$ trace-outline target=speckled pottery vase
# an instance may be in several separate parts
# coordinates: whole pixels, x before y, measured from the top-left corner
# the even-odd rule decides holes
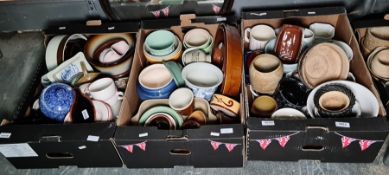
[[[75,101],[76,96],[76,92],[72,89],[72,87],[66,84],[60,83],[53,83],[45,88],[42,92],[40,96],[39,102],[40,110],[44,115],[46,117],[55,121],[60,122],[64,122],[64,120],[68,112],[70,111],[71,107]]]

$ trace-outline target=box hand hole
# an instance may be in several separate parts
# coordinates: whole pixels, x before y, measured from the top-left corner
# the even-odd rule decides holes
[[[329,128],[324,126],[318,125],[309,125],[307,126],[306,127],[306,131],[313,130],[321,130],[326,133],[330,132],[329,131]]]
[[[59,152],[53,152],[49,153],[46,153],[46,157],[49,159],[72,159],[74,158],[73,154],[67,152],[63,153]]]
[[[192,153],[187,149],[172,149],[169,153],[171,154],[169,155],[180,156],[188,156]]]
[[[318,145],[304,145],[301,150],[303,151],[310,152],[308,151],[313,152],[311,151],[319,152],[324,150],[324,146]]]
[[[180,141],[187,142],[189,140],[187,136],[179,136],[173,135],[169,135],[166,137],[166,141],[171,142]]]
[[[61,142],[61,136],[42,136],[39,140],[39,142]]]

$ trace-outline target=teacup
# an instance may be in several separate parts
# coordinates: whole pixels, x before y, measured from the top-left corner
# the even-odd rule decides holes
[[[211,56],[207,54],[202,50],[198,48],[189,48],[184,51],[182,55],[182,63],[184,66],[191,63],[196,62],[206,62],[211,63]]]
[[[44,116],[52,120],[59,122],[64,122],[64,120],[66,116],[69,112],[76,99],[76,93],[72,88],[72,87],[66,84],[60,83],[52,83],[52,84],[46,87],[41,93],[39,100],[39,107],[40,111],[44,114]]]
[[[264,96],[260,96],[255,99],[252,104],[250,111],[254,116],[255,117],[270,117],[274,111],[278,108],[276,100],[273,97],[265,95]]]
[[[113,79],[109,78],[101,78],[91,83],[88,88],[87,92],[93,99],[105,101],[109,99],[115,95],[118,91]]]
[[[298,62],[299,56],[300,51],[302,50],[303,44],[304,33],[302,28],[298,26],[285,24],[281,27],[280,32],[277,38],[275,46],[275,54],[281,59],[282,63],[287,64],[293,64]]]
[[[252,50],[262,50],[264,49],[267,42],[277,37],[273,28],[267,25],[257,25],[252,28],[246,28],[244,32],[245,42],[249,43],[249,49]]]
[[[359,116],[361,113],[358,102],[356,100],[354,95],[352,91],[345,86],[340,84],[329,84],[331,85],[326,85],[317,90],[313,98],[316,107],[315,114],[321,117],[329,117],[333,118],[338,117],[342,117]]]
[[[194,28],[196,29],[192,29],[187,32],[184,37],[183,42],[184,47],[189,48],[198,48],[202,50],[207,54],[211,52],[213,45],[213,38],[211,34],[206,30],[201,28]]]
[[[190,114],[190,115],[184,122],[182,127],[184,128],[182,129],[191,129],[200,128],[200,126],[206,124],[207,117],[206,116],[204,112],[200,110],[197,110]]]
[[[282,64],[279,59],[275,56],[270,54],[263,54],[258,56],[252,61],[252,62],[249,69],[249,73],[250,81],[254,91],[264,94],[273,94],[277,88],[280,81],[283,75],[283,68]]]
[[[179,88],[172,92],[170,96],[169,97],[169,106],[180,114],[184,116],[188,116],[193,112],[194,108],[194,96],[192,91],[188,88]]]
[[[227,115],[231,117],[235,117],[238,116],[240,108],[240,103],[226,96],[218,94],[214,94],[212,99],[210,103],[211,108],[216,111],[220,111]]]
[[[318,38],[329,39],[327,40],[334,38],[335,34],[335,29],[331,24],[321,23],[314,23],[309,26],[310,31],[311,30],[312,30],[316,37]]]
[[[192,63],[184,67],[183,71],[182,72],[182,76],[184,79],[186,84],[193,92],[196,98],[197,97],[202,98],[207,100],[207,101],[211,100],[211,98],[214,93],[223,80],[223,72],[217,67],[209,63],[199,62],[195,62],[197,63]]]

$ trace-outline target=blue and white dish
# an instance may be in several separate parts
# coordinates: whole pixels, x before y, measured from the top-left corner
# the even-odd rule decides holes
[[[182,72],[182,76],[184,79],[187,87],[188,86],[193,92],[195,97],[206,99],[208,101],[210,101],[214,93],[223,80],[223,72],[217,67],[209,63],[201,62],[195,62],[197,63],[192,63],[184,67],[183,71]]]
[[[44,115],[46,117],[55,121],[62,122],[64,122],[64,120],[67,114],[70,110],[76,98],[76,93],[72,88],[72,87],[66,84],[60,83],[53,83],[45,88],[42,92],[40,96],[39,104],[40,110]]]
[[[160,89],[149,89],[144,87],[139,84],[137,84],[137,91],[138,95],[141,100],[141,101],[153,99],[165,99],[169,98],[170,94],[177,88],[176,82],[172,80],[168,85]]]

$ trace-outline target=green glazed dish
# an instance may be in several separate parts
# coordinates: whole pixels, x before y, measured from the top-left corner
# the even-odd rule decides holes
[[[147,119],[153,115],[153,114],[160,113],[164,113],[168,114],[173,117],[177,124],[179,129],[182,126],[183,122],[183,120],[181,116],[174,110],[166,106],[156,106],[149,109],[145,112],[142,115],[139,121],[140,126],[141,125],[144,125]]]

